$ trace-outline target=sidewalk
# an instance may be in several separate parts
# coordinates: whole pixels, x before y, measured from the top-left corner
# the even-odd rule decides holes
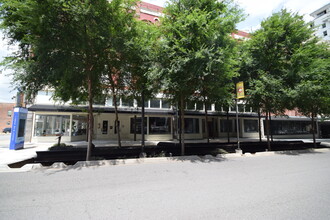
[[[36,156],[36,151],[46,151],[50,147],[56,143],[28,143],[30,142],[25,143],[24,148],[19,150],[9,150],[9,144],[3,144],[4,142],[0,145],[0,166],[2,166],[30,159]],[[117,141],[113,140],[109,141],[110,140],[94,140],[93,142],[96,147],[113,147],[118,146]],[[139,147],[142,143],[139,141],[122,141],[122,146],[134,146]],[[87,141],[78,141],[76,142],[66,142],[67,145],[71,145],[79,147],[87,147]],[[274,141],[286,141],[291,140],[289,141],[301,140],[305,142],[309,143],[313,141],[312,139],[274,139]],[[320,143],[325,146],[330,147],[330,139],[317,139],[316,141]],[[222,138],[220,139],[211,139],[210,142],[227,142],[227,138]],[[206,142],[206,140],[186,140],[185,143],[193,142],[198,143]],[[259,139],[242,138],[240,140],[241,142],[248,141],[259,141]],[[158,141],[146,141],[146,145],[157,145]],[[237,138],[231,138],[230,141],[235,142]],[[264,138],[263,141],[267,141]]]

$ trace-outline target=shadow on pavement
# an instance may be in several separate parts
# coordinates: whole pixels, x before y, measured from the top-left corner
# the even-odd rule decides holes
[[[298,156],[304,154],[322,154],[323,152],[316,151],[313,149],[308,149],[304,150],[295,150],[279,151],[275,151],[275,154],[282,155]]]
[[[200,157],[198,156],[193,156],[171,157],[165,157],[143,158],[131,159],[105,160],[83,161],[79,161],[73,165],[67,165],[63,163],[55,163],[51,166],[45,166],[44,169],[39,169],[37,170],[43,172],[47,175],[52,175],[61,172],[76,170],[78,171],[84,168],[92,169],[96,169],[103,166],[128,165],[144,164],[148,164],[178,162],[204,163],[223,162],[229,160],[221,155],[214,157],[210,155]]]

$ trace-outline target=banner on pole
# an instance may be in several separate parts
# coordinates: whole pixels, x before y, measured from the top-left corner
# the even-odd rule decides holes
[[[237,100],[238,99],[243,98],[245,97],[244,90],[244,82],[240,81],[242,82],[238,82],[236,85]]]

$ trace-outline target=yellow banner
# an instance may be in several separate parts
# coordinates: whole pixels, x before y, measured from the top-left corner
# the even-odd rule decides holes
[[[236,85],[237,100],[238,99],[243,98],[245,97],[244,90],[244,82],[238,82]]]

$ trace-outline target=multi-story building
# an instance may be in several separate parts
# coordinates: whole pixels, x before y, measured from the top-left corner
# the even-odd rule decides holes
[[[314,24],[313,24],[315,27],[316,28],[315,35],[325,40],[330,41],[330,3],[322,7],[310,14],[314,19]]]
[[[57,135],[62,134],[62,141],[86,140],[87,126],[87,106],[71,106],[70,103],[62,104],[57,104],[52,98],[52,90],[39,92],[33,104],[28,107],[29,111],[26,135],[28,140],[54,142]],[[185,138],[190,139],[199,139],[208,138],[205,129],[207,125],[209,138],[224,138],[228,136],[236,137],[236,108],[224,108],[222,106],[212,105],[207,107],[209,116],[207,123],[204,116],[205,112],[203,103],[187,103],[185,114]],[[176,106],[171,106],[162,94],[158,94],[155,98],[143,103],[146,109],[144,129],[146,136],[146,140],[172,140],[178,138],[178,112]],[[295,111],[287,111],[288,117],[273,117],[272,122],[273,134],[275,138],[289,138],[302,137],[311,138],[311,123],[310,119],[300,115]],[[141,139],[141,106],[138,105],[136,100],[128,100],[122,96],[119,102],[119,119],[121,136],[123,140],[137,140]],[[94,138],[101,140],[115,140],[117,137],[117,132],[115,124],[115,112],[111,96],[102,102],[94,105]],[[251,138],[257,138],[259,135],[259,125],[258,115],[253,109],[246,106],[242,102],[238,104],[239,114],[239,123],[240,137]],[[140,2],[136,9],[138,18],[152,23],[156,23],[162,15],[162,8],[148,3]],[[237,39],[244,40],[249,38],[249,34],[241,31],[237,31],[231,35]],[[261,121],[261,131],[263,137],[264,135],[264,116]]]

